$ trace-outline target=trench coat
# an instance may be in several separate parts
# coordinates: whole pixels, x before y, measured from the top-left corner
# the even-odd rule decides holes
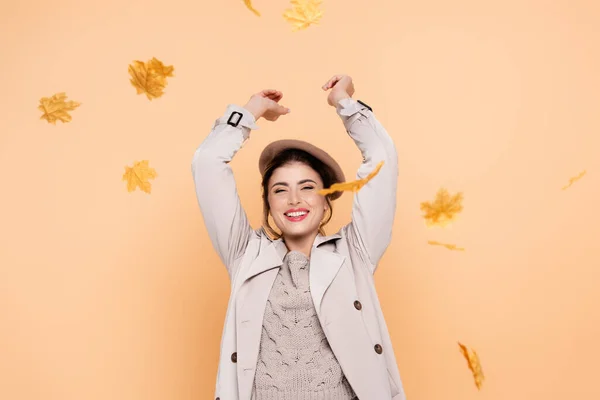
[[[362,179],[374,170],[380,161],[384,161],[383,167],[361,190],[353,194],[351,222],[332,235],[316,237],[310,255],[309,282],[311,295],[320,324],[345,376],[360,400],[406,400],[405,394],[390,337],[375,288],[374,275],[379,261],[390,243],[395,212],[398,171],[397,153],[394,143],[369,106],[351,98],[340,101],[336,109],[347,133],[362,153],[363,161],[355,178]],[[212,244],[226,268],[231,282],[231,290],[220,345],[220,353],[214,398],[218,400],[250,400],[258,357],[263,318],[268,295],[288,250],[282,240],[272,240],[263,228],[252,229],[239,199],[233,173],[229,163],[250,136],[250,131],[259,129],[253,115],[243,107],[229,103],[224,114],[215,121],[210,132],[195,151],[192,162],[192,171],[198,203]]]

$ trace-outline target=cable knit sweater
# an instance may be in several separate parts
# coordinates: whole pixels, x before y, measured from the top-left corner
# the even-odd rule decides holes
[[[291,251],[286,256],[272,288],[266,305],[258,359],[252,396],[252,400],[355,400],[355,395],[343,373],[338,362],[331,349],[319,322],[309,289],[309,259],[301,252]]]

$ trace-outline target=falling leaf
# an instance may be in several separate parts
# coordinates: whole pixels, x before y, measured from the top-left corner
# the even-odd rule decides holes
[[[340,191],[349,191],[356,192],[359,190],[376,175],[377,175],[384,163],[382,160],[371,173],[365,178],[349,182],[339,183],[332,184],[330,188],[318,190],[318,194],[325,195],[332,193]]]
[[[161,77],[164,78],[169,77],[173,77],[174,66],[166,66],[159,60],[155,57],[154,57],[147,62],[147,69],[151,70]]]
[[[66,101],[67,95],[63,92],[52,95],[52,97],[41,97],[38,109],[44,113],[39,119],[46,119],[50,123],[55,125],[57,120],[59,120],[64,123],[71,121],[72,118],[68,112],[74,110],[82,104],[73,100]]]
[[[244,0],[244,2],[247,8],[251,11],[258,16],[260,16],[260,14],[257,10],[253,8],[251,1],[252,0]]]
[[[426,214],[422,215],[426,222],[427,226],[445,226],[456,219],[457,214],[461,212],[463,208],[462,204],[463,196],[460,192],[453,196],[451,196],[446,189],[442,188],[437,192],[436,197],[433,203],[427,202],[422,202],[420,205],[420,209]]]
[[[480,362],[479,358],[477,354],[474,350],[469,351],[464,345],[459,342],[458,343],[461,352],[467,361],[469,368],[472,372],[476,387],[480,390],[483,382],[485,378]]]
[[[138,162],[134,162],[134,166],[130,167],[126,166],[122,180],[127,182],[127,186],[128,192],[133,192],[138,186],[143,191],[147,193],[151,193],[151,183],[148,181],[157,177],[156,171],[152,168],[148,166],[148,160],[143,160]]]
[[[458,247],[454,244],[448,244],[442,243],[435,241],[428,241],[428,244],[433,245],[441,246],[445,247],[450,250],[459,251],[465,251],[465,249],[460,247]]]
[[[584,170],[576,176],[572,177],[569,179],[569,183],[566,186],[562,187],[562,190],[566,190],[568,188],[575,182],[582,178],[586,173],[586,170]]]
[[[313,24],[318,24],[318,21],[323,17],[323,12],[319,7],[323,1],[317,0],[291,0],[290,2],[294,8],[285,10],[283,17],[293,26],[292,31],[297,31],[301,29],[305,29]]]
[[[131,76],[130,82],[136,89],[137,94],[145,93],[149,100],[160,97],[164,94],[163,91],[167,85],[167,77],[173,77],[174,66],[166,66],[159,60],[154,57],[152,59],[145,63],[136,59],[128,68],[129,73]]]
[[[128,70],[131,76],[130,82],[136,89],[137,94],[145,93],[149,100],[162,96],[166,83],[166,79],[153,71],[147,67],[146,63],[137,60],[132,64],[130,64]]]

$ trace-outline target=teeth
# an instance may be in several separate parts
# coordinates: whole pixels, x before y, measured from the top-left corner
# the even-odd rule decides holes
[[[307,212],[291,212],[293,213],[288,213],[285,215],[292,217],[296,217],[301,216],[307,214]]]

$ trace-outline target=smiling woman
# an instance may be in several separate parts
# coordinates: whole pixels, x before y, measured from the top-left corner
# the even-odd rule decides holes
[[[317,233],[325,235],[323,228],[330,220],[332,216],[332,200],[341,196],[341,191],[324,197],[317,193],[320,189],[330,187],[333,183],[344,182],[344,176],[338,164],[329,156],[323,161],[311,153],[321,155],[319,149],[308,143],[296,140],[282,140],[272,143],[263,150],[259,164],[263,177],[262,181],[263,201],[263,224],[268,233],[275,239],[283,238],[289,250],[298,250],[308,255]],[[273,219],[280,232],[275,232],[269,221],[269,215]]]
[[[335,75],[321,89],[330,91],[326,102],[336,108],[347,133],[361,151],[363,160],[356,177],[369,181],[354,196],[352,220],[335,234],[326,236],[322,228],[332,217],[332,201],[340,197],[343,192],[335,191],[324,196],[319,191],[346,180],[341,168],[329,154],[313,145],[299,140],[279,140],[268,145],[259,156],[263,193],[263,227],[253,230],[239,199],[230,162],[261,117],[272,122],[290,111],[279,104],[283,94],[276,90],[265,90],[254,95],[244,107],[229,105],[225,114],[216,121],[211,132],[194,154],[192,166],[198,201],[209,236],[231,279],[232,290],[223,333],[215,396],[215,400],[310,400],[406,400],[390,337],[377,296],[372,275],[390,242],[395,211],[398,170],[397,152],[391,138],[366,104],[351,97],[354,92],[352,79],[345,75]],[[374,180],[367,179],[379,163],[385,164]],[[269,222],[270,217],[278,231]]]

